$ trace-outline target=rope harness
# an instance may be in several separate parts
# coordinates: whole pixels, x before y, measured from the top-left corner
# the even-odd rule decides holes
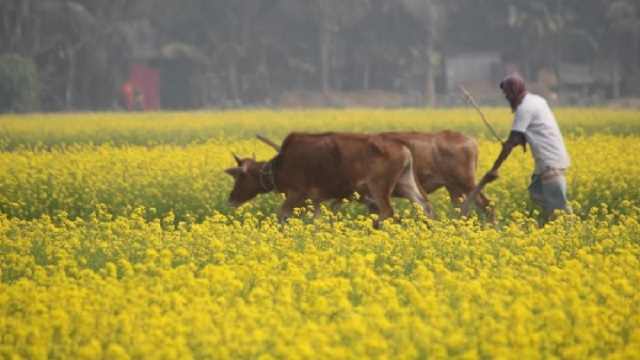
[[[265,163],[262,167],[259,172],[259,181],[264,191],[269,192],[276,190],[275,176],[273,170],[273,164],[272,160]]]

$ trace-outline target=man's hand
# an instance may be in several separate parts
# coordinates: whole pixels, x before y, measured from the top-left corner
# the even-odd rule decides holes
[[[526,143],[526,139],[524,133],[517,131],[512,130],[507,141],[502,143],[502,147],[501,151],[493,165],[490,171],[485,174],[481,181],[486,184],[495,181],[499,177],[498,170],[503,162],[505,161],[515,146]]]
[[[498,170],[491,170],[485,174],[483,178],[486,183],[489,183],[494,181],[499,177]]]

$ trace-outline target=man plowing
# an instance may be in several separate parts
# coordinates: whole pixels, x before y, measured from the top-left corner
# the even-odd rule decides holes
[[[509,75],[500,84],[503,93],[509,103],[514,114],[513,124],[507,141],[502,144],[502,149],[494,164],[481,181],[478,188],[497,179],[499,175],[498,171],[501,165],[508,157],[514,148],[520,145],[525,149],[528,142],[535,162],[535,166],[528,190],[533,201],[543,209],[543,223],[549,221],[556,210],[572,212],[567,200],[567,187],[564,173],[571,163],[559,128],[553,113],[545,99],[537,95],[527,92],[525,84],[522,78],[516,75]]]

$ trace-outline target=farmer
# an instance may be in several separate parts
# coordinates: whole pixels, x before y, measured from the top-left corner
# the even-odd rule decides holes
[[[511,131],[507,141],[503,143],[501,151],[492,168],[485,176],[487,182],[491,182],[498,178],[498,169],[516,146],[521,145],[526,152],[526,143],[529,143],[535,163],[535,167],[528,190],[533,201],[543,209],[543,224],[551,219],[555,210],[562,210],[570,214],[571,209],[567,201],[567,188],[564,173],[570,164],[570,159],[565,147],[561,133],[552,111],[545,99],[537,95],[527,92],[523,79],[517,75],[509,75],[500,84],[503,93],[510,105],[513,113],[515,114]]]

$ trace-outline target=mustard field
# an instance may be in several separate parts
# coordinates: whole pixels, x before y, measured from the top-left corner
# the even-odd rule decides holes
[[[528,199],[527,187],[533,166],[530,154],[517,149],[503,165],[500,178],[485,189],[497,212],[495,225],[475,216],[462,220],[443,189],[430,196],[438,218],[428,221],[406,201],[394,200],[396,217],[376,230],[362,205],[347,202],[336,212],[323,208],[321,217],[312,220],[313,208],[300,209],[286,224],[278,224],[275,214],[283,198],[276,194],[263,195],[237,210],[225,204],[233,182],[222,170],[235,164],[230,152],[267,161],[275,152],[253,137],[258,132],[280,142],[289,131],[325,131],[456,130],[479,139],[478,179],[491,165],[500,149],[473,110],[373,110],[241,111],[184,113],[3,115],[0,121],[0,359],[163,359],[378,358],[501,358],[634,359],[640,356],[640,112],[585,108],[555,110],[572,160],[567,179],[573,212],[539,228],[537,211]],[[503,138],[508,134],[511,116],[507,108],[482,109]]]

